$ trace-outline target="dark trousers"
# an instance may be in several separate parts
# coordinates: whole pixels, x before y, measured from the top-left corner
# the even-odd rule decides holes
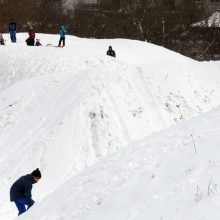
[[[18,216],[27,211],[27,209],[28,209],[32,206],[29,206],[28,201],[26,198],[22,198],[24,199],[21,199],[17,201],[15,201],[15,204],[17,208],[19,213],[18,212]],[[27,208],[25,207],[28,206]]]
[[[61,42],[63,42],[63,46],[65,46],[65,37],[60,37],[59,44],[58,46],[61,46]]]
[[[16,41],[16,31],[10,31],[10,34],[11,42],[15,43]]]

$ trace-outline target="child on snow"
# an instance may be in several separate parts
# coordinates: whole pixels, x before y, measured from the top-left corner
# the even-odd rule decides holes
[[[64,47],[65,45],[65,39],[67,32],[66,28],[64,28],[66,27],[62,25],[59,34],[60,32],[60,38],[58,46],[60,47],[61,45],[62,42]]]
[[[28,32],[29,36],[28,40],[27,38],[26,41],[27,45],[30,46],[34,46],[35,44],[35,32],[33,28],[34,27],[30,27]]]
[[[41,173],[39,169],[38,168],[31,173],[32,174],[28,174],[19,178],[17,181],[15,181],[11,187],[10,192],[10,201],[14,202],[19,212],[18,215],[20,215],[25,212],[28,209],[34,204],[34,200],[32,198],[32,192],[31,194],[32,189],[32,185],[38,182],[41,178]],[[27,205],[27,209],[26,208]]]
[[[8,29],[10,34],[11,42],[16,43],[16,37],[17,25],[12,18],[11,21],[8,26]]]
[[[112,48],[112,46],[109,46],[109,49],[106,54],[109,56],[116,57],[116,53],[115,52]]]
[[[35,47],[36,46],[42,46],[40,42],[40,39],[36,39]]]
[[[0,32],[0,45],[5,45],[5,42],[3,36],[1,32],[1,29]]]

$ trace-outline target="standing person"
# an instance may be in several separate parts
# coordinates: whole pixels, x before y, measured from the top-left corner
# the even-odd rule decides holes
[[[59,34],[60,32],[60,38],[58,46],[60,47],[61,45],[62,42],[64,47],[65,45],[65,39],[67,32],[67,31],[64,25],[62,25]]]
[[[11,22],[10,22],[8,27],[10,35],[11,41],[11,42],[16,43],[16,38],[17,24],[13,21],[15,20],[11,19]]]
[[[112,46],[109,46],[109,50],[107,52],[108,57],[109,56],[116,57],[116,53],[115,52],[112,48]]]
[[[32,192],[31,194],[32,189],[32,185],[38,182],[41,178],[41,173],[39,169],[38,168],[35,170],[30,174],[28,174],[19,178],[11,187],[10,192],[10,200],[13,202],[15,202],[15,204],[19,212],[18,215],[20,215],[26,211],[34,204],[34,200],[32,198]],[[27,205],[27,210],[26,208]]]
[[[26,39],[26,42],[28,46],[34,46],[35,44],[35,32],[33,28],[34,27],[30,27],[28,31],[29,37],[30,38]]]
[[[0,31],[0,45],[5,45],[5,43],[1,30]]]

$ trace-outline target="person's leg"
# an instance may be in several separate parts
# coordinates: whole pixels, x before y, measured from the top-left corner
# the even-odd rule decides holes
[[[14,31],[12,31],[12,42],[14,42],[15,44],[16,40],[16,32]]]
[[[14,41],[16,44],[16,31],[14,31]]]
[[[61,46],[62,38],[61,36],[59,42],[58,46]]]
[[[15,204],[18,210],[18,216],[25,212],[26,210],[25,203],[21,200],[17,200],[19,201],[15,201]]]
[[[10,37],[12,43],[13,41],[13,34],[11,30],[10,32]]]
[[[31,208],[29,207],[26,209],[26,206],[29,206],[28,202],[29,201],[25,198],[24,198],[22,199],[21,199],[15,202],[15,203],[17,207],[19,212],[18,215],[20,215],[25,212],[27,211],[27,209]],[[31,207],[33,205],[32,203]]]
[[[63,37],[63,46],[65,46],[65,37]]]

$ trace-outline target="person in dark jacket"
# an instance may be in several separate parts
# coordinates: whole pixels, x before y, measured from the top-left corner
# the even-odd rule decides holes
[[[25,212],[28,209],[34,204],[34,200],[32,198],[32,192],[31,194],[32,189],[32,185],[38,182],[41,178],[41,173],[39,169],[38,168],[35,170],[30,174],[28,174],[19,178],[11,187],[10,192],[10,201],[15,202],[15,204],[19,212],[18,215],[20,215]],[[26,208],[27,205],[27,209]]]
[[[35,47],[36,46],[42,46],[42,43],[41,45],[40,39],[36,39]]]
[[[16,43],[16,37],[17,25],[12,18],[11,21],[8,26],[9,31],[11,40],[11,42]]]
[[[67,31],[64,25],[62,25],[59,33],[60,34],[60,38],[58,46],[60,47],[61,45],[62,42],[63,44],[63,48],[65,45],[65,39],[67,32]]]
[[[0,30],[0,45],[5,45],[5,41],[2,34],[1,29]]]
[[[116,57],[116,53],[115,52],[112,48],[112,46],[109,46],[109,50],[107,52],[108,57],[109,56]]]
[[[35,32],[33,28],[34,27],[30,27],[28,31],[29,37],[30,38],[26,39],[26,42],[28,46],[34,46],[35,44]]]

